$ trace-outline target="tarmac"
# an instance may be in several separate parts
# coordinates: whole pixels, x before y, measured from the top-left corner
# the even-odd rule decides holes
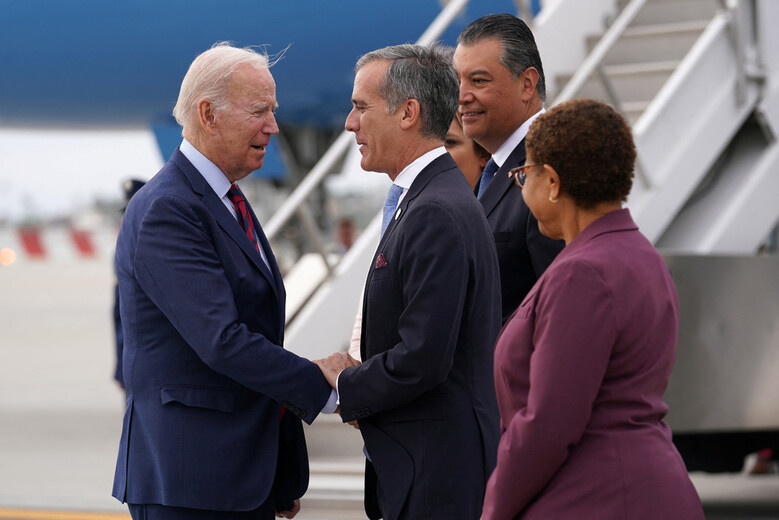
[[[24,262],[0,267],[0,520],[116,520],[129,518],[126,507],[110,496],[124,404],[123,393],[112,379],[114,356],[112,305],[114,279],[110,258],[87,260]],[[311,484],[302,501],[301,520],[365,519],[362,509],[362,461],[359,433],[332,417],[323,417],[306,430],[311,456]],[[779,520],[779,475],[760,476],[692,474],[692,478],[711,520],[757,519]]]

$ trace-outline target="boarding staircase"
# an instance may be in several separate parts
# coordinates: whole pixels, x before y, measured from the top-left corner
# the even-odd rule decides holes
[[[642,231],[664,252],[710,255],[729,254],[755,256],[779,223],[779,52],[779,32],[773,30],[779,20],[779,2],[773,0],[548,0],[532,25],[545,66],[550,105],[580,96],[603,100],[621,111],[632,125],[639,155],[636,177],[628,205]],[[289,349],[314,359],[346,347],[369,262],[379,239],[380,211],[352,248],[335,262],[325,254],[286,279],[290,293],[305,285],[316,289],[294,299],[286,342]],[[321,421],[307,431],[312,442],[312,486],[309,496],[326,501],[330,497],[359,507],[360,437],[334,419]],[[359,169],[359,157],[351,135],[344,132],[265,228],[272,241],[289,219],[305,206],[308,195],[328,177],[339,159],[346,156],[341,175],[367,175]],[[432,42],[468,0],[450,2],[420,43]],[[385,192],[387,184],[376,189]]]
[[[581,35],[590,53],[572,75],[558,69],[555,77],[563,86],[554,98],[556,103],[579,96],[605,100],[623,112],[633,126],[639,157],[637,176],[628,204],[643,232],[662,250],[693,254],[755,254],[779,221],[779,145],[776,138],[779,134],[779,61],[774,51],[779,47],[774,28],[779,18],[779,5],[769,0],[718,1],[714,0],[619,0],[612,11],[606,9],[600,14],[611,23],[601,36]],[[546,13],[542,12],[538,26],[560,24],[554,17],[567,17],[566,6],[581,9],[574,1],[562,0]],[[540,41],[545,63],[549,60]],[[539,28],[541,38],[550,36]]]

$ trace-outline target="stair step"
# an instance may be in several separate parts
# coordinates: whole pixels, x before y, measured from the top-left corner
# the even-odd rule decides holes
[[[623,33],[623,37],[629,37],[658,36],[670,34],[695,33],[699,33],[703,31],[709,23],[709,19],[703,20],[681,21],[660,24],[640,25],[629,26]]]
[[[709,20],[714,17],[720,7],[717,0],[649,0],[633,20],[633,25],[646,25],[661,24],[684,21]],[[618,7],[620,11],[628,4],[630,0],[618,0]]]
[[[305,509],[329,510],[339,514],[345,511],[353,513],[349,518],[364,518],[363,507],[364,475],[365,460],[362,451],[363,442],[359,431],[343,423],[338,415],[319,415],[312,425],[304,425],[310,461],[309,465],[310,471],[309,488],[301,501]],[[344,519],[348,517],[333,516],[333,518]]]
[[[609,51],[604,59],[604,65],[617,65],[631,63],[679,61],[684,57],[707,26],[710,21],[707,20],[636,26],[627,28],[621,37]],[[601,38],[600,34],[587,40],[590,52]]]
[[[319,457],[311,459],[309,465],[311,475],[351,476],[358,475],[362,477],[364,471],[365,463],[365,458],[361,455],[360,456],[338,457],[331,457],[325,458]]]
[[[359,512],[363,511],[364,481],[364,458],[355,456],[343,457],[319,457],[310,459],[310,471],[309,488],[303,498],[306,508],[325,509],[333,509]]]
[[[648,62],[634,63],[629,63],[605,66],[605,70],[610,77],[649,74],[666,74],[670,75],[679,65],[681,61],[675,60]]]
[[[604,71],[610,80],[622,104],[639,102],[645,104],[656,95],[679,64],[679,61],[640,63],[604,66]],[[596,99],[609,103],[613,103],[598,74],[593,74],[584,84],[575,97]],[[565,85],[573,75],[568,74],[557,77],[559,85]]]

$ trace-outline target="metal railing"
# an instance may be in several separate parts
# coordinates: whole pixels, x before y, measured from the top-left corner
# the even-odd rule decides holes
[[[731,42],[737,54],[737,102],[740,106],[747,101],[747,86],[750,81],[764,82],[765,78],[760,51],[760,45],[755,41],[750,42],[745,38],[743,23],[751,26],[749,32],[759,38],[757,33],[758,3],[753,0],[719,0],[719,4],[729,17],[728,29]],[[748,14],[748,19],[744,20],[744,14]]]
[[[553,106],[574,98],[594,73],[601,81],[612,105],[618,111],[626,115],[623,105],[617,94],[616,90],[604,67],[603,62],[607,54],[621,37],[648,0],[631,0],[620,13],[554,101]],[[638,156],[635,166],[637,177],[647,190],[653,187]]]
[[[603,63],[605,57],[624,33],[647,2],[647,0],[631,0],[620,13],[555,100],[554,105],[573,99],[591,77],[597,77],[603,86],[609,100],[616,110],[627,116],[624,106]],[[759,63],[750,71],[744,39],[741,34],[741,10],[738,5],[742,0],[718,0],[721,7],[726,13],[728,17],[731,42],[738,55],[737,86],[737,104],[744,104],[746,97],[746,85],[749,80],[763,80]],[[636,175],[646,189],[652,189],[652,184],[639,156],[636,160]],[[755,1],[745,0],[752,4],[752,16],[756,16]]]

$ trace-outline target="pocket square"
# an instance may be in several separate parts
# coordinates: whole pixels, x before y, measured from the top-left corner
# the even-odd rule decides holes
[[[387,266],[388,265],[385,258],[383,254],[380,253],[377,258],[375,266],[376,269],[383,268]]]

